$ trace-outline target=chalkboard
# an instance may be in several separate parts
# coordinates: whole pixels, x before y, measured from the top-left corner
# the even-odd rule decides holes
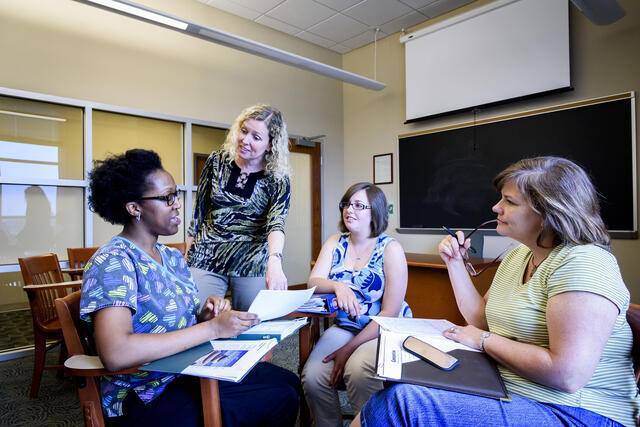
[[[469,229],[488,219],[496,218],[491,208],[500,198],[492,186],[493,177],[507,166],[522,158],[544,155],[560,156],[573,160],[587,171],[601,197],[601,212],[606,225],[615,237],[635,238],[637,233],[635,196],[636,192],[635,178],[634,97],[630,94],[624,94],[624,98],[578,106],[454,129],[399,137],[399,211],[401,232],[422,229],[441,229],[442,224],[457,229]]]

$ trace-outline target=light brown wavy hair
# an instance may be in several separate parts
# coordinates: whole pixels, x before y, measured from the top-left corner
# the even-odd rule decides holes
[[[507,180],[512,180],[531,208],[543,217],[543,228],[537,240],[538,245],[542,245],[543,238],[549,235],[553,236],[554,245],[563,244],[586,244],[593,243],[610,250],[610,236],[600,215],[598,195],[586,172],[574,162],[563,158],[549,156],[524,159],[513,164],[501,172],[494,178],[493,185],[499,193]]]

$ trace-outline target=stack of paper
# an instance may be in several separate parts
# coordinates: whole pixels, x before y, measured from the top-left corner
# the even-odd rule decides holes
[[[446,338],[441,334],[444,330],[455,325],[446,320],[391,318],[371,316],[380,326],[377,360],[377,374],[384,379],[421,385],[504,400],[511,400],[493,360],[484,353]],[[404,350],[402,343],[409,336],[413,336],[445,352],[458,359],[459,364],[451,370],[442,370]]]

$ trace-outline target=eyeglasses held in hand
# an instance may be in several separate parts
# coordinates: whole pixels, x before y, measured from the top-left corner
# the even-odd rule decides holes
[[[465,268],[472,277],[476,277],[485,271],[500,260],[500,258],[514,246],[513,242],[505,248],[494,260],[487,264],[479,270],[476,270],[474,266],[471,263],[469,257],[469,252],[474,253],[478,252],[472,247],[470,247],[466,250],[461,251],[463,259],[465,264]],[[492,220],[489,220],[482,223],[476,227],[468,234],[464,237],[464,241],[469,238],[477,231],[482,227],[489,224],[497,222],[497,218]],[[444,230],[455,238],[457,239],[457,235],[447,227],[443,226]]]
[[[512,242],[499,254],[489,263],[485,265],[480,269],[478,270],[474,267],[470,261],[469,257],[468,252],[464,251],[462,254],[466,269],[469,274],[473,277],[479,276],[481,274],[489,268],[499,262],[502,257],[516,245]]]
[[[141,200],[158,200],[163,201],[168,205],[166,206],[171,206],[174,204],[178,197],[178,193],[177,191],[161,196],[154,196],[142,197],[138,199]]]
[[[349,207],[349,206],[353,206],[353,209],[356,210],[371,209],[371,206],[365,205],[364,203],[358,202],[351,203],[347,202],[340,202],[339,204],[339,208],[343,210]]]

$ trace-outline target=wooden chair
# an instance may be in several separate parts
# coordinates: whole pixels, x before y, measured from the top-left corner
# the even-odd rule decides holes
[[[634,365],[634,370],[637,384],[640,379],[640,305],[631,303],[627,312],[626,315],[627,320],[632,330],[633,336],[633,348],[632,352]]]
[[[53,369],[63,370],[62,364],[66,357],[66,348],[62,339],[61,327],[55,309],[54,300],[67,294],[70,289],[78,289],[82,286],[80,282],[65,282],[60,286],[51,287],[43,285],[63,282],[63,278],[56,254],[51,254],[18,259],[23,278],[24,285],[23,289],[27,292],[32,316],[34,335],[34,368],[29,396],[33,398],[37,397],[43,371]],[[57,346],[60,343],[60,356],[58,365],[45,365],[47,351]],[[57,340],[47,347],[47,340]]]
[[[71,277],[74,280],[82,278],[82,272],[81,272],[86,264],[93,255],[99,248],[98,246],[86,248],[85,247],[79,248],[67,248],[67,251],[69,263],[69,269],[68,273]]]
[[[103,427],[104,423],[99,386],[97,377],[108,375],[132,373],[137,371],[137,367],[115,372],[111,372],[105,369],[96,352],[86,326],[80,319],[79,312],[81,292],[77,291],[64,297],[55,300],[55,304],[60,320],[64,337],[70,356],[64,363],[66,371],[77,378],[78,393],[86,426]],[[222,420],[217,379],[200,378],[204,418],[205,427],[222,427]]]
[[[163,245],[170,247],[178,249],[182,254],[184,256],[186,256],[186,244],[185,242],[182,242],[178,243],[166,243]]]

